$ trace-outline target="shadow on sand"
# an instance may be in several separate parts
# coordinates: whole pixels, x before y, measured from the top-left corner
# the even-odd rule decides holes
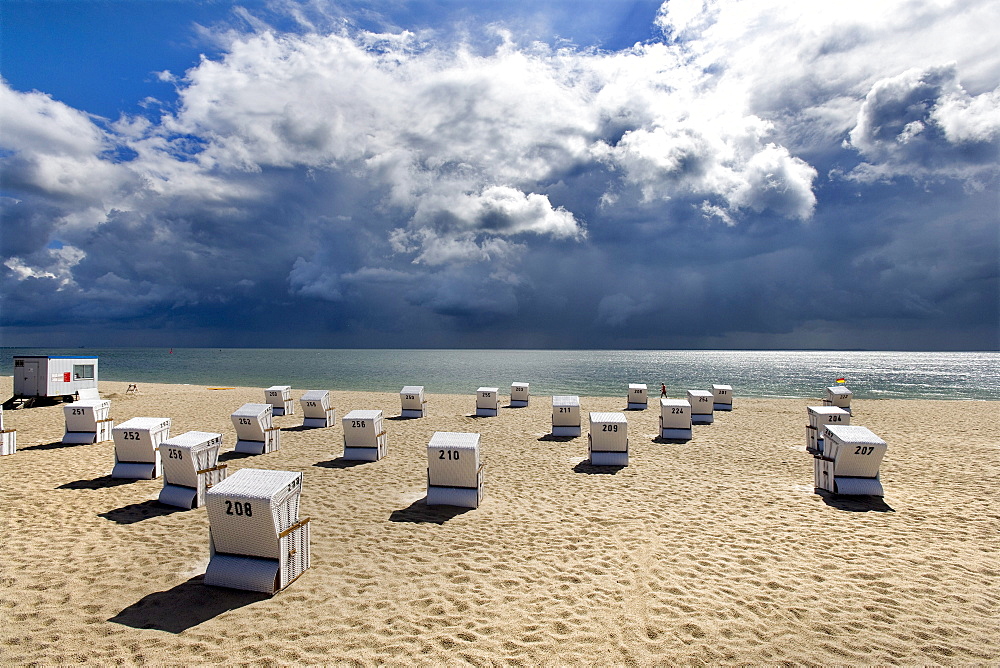
[[[338,457],[336,459],[314,463],[313,466],[333,469],[346,469],[377,462],[375,462],[360,460],[350,460],[342,457]]]
[[[413,502],[408,508],[393,511],[388,520],[394,522],[431,523],[442,525],[457,516],[465,513],[473,509],[453,506],[427,506],[425,497]]]
[[[270,598],[267,594],[207,586],[203,582],[203,575],[198,575],[166,591],[152,593],[126,608],[108,621],[139,629],[153,629],[178,634],[226,612]]]
[[[143,502],[131,504],[99,514],[98,516],[120,524],[133,524],[147,519],[169,515],[178,512],[185,512],[183,508],[161,504],[155,500],[148,500]]]
[[[83,489],[92,490],[102,489],[135,483],[140,481],[132,479],[114,478],[110,475],[105,475],[94,479],[73,481],[59,486],[57,489],[68,489],[79,490]]]
[[[574,472],[592,475],[614,475],[626,467],[622,466],[595,466],[588,460],[584,460],[573,467]]]
[[[827,505],[848,512],[896,512],[893,508],[886,503],[882,497],[872,496],[841,496],[832,494],[828,491],[816,489],[816,491]]]

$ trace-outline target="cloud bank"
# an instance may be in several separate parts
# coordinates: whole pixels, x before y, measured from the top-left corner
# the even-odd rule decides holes
[[[87,331],[94,343],[157,342],[182,335],[186,344],[394,345],[405,334],[410,345],[620,346],[992,347],[996,344],[997,282],[996,198],[1000,141],[1000,58],[980,27],[1000,23],[1000,10],[988,2],[849,3],[819,9],[783,1],[670,0],[651,18],[661,38],[618,50],[524,40],[508,27],[361,30],[328,23],[308,5],[293,5],[298,29],[281,31],[243,11],[241,22],[210,33],[224,47],[220,58],[203,58],[181,75],[161,74],[176,85],[176,104],[148,104],[149,113],[110,120],[90,116],[41,93],[0,85],[3,230],[3,323],[8,335]],[[241,334],[226,338],[227,322]]]

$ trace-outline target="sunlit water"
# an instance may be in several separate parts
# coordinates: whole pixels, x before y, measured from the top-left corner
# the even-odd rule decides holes
[[[858,398],[913,398],[1000,400],[1000,352],[847,352],[825,351],[587,351],[509,350],[175,349],[154,348],[66,349],[3,348],[2,375],[13,374],[12,355],[86,355],[99,357],[99,374],[102,381],[184,383],[199,385],[261,386],[289,385],[297,389],[320,389],[398,392],[403,385],[423,385],[429,393],[471,394],[480,386],[498,386],[505,395],[512,381],[530,382],[532,395],[567,394],[586,396],[625,396],[628,383],[646,383],[653,398],[659,396],[660,383],[667,385],[669,396],[679,396],[687,389],[708,389],[713,383],[733,385],[736,397],[818,397],[841,377]]]

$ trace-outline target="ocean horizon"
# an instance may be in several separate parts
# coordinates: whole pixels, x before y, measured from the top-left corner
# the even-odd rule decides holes
[[[731,384],[736,398],[819,398],[842,377],[858,399],[885,399],[1000,400],[1000,352],[934,352],[790,350],[672,350],[352,349],[169,348],[41,348],[3,347],[2,375],[12,375],[14,355],[65,355],[98,357],[100,381],[173,383],[199,385],[258,386],[289,385],[296,389],[325,389],[347,391],[397,392],[405,385],[423,385],[427,393],[473,394],[479,386],[497,387],[506,395],[512,382],[529,382],[532,395],[626,396],[629,383],[646,383],[651,397],[658,397],[661,383],[667,386],[668,397],[681,397],[687,389],[709,389],[712,384]]]

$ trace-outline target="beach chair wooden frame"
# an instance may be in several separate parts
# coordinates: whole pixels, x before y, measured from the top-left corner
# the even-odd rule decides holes
[[[387,455],[387,430],[385,429],[383,412],[379,410],[352,410],[342,418],[344,446],[342,458],[346,460],[373,462],[378,461]]]
[[[494,417],[498,415],[499,407],[499,387],[481,387],[477,389],[476,398],[476,408],[475,415],[478,417]]]
[[[443,505],[477,509],[484,498],[484,479],[485,463],[480,461],[480,433],[434,432],[428,444],[427,491],[426,504],[430,506]]]
[[[14,455],[16,451],[16,429],[4,429],[3,407],[0,407],[0,456]]]
[[[171,418],[157,417],[136,417],[121,423],[112,429],[115,461],[111,474],[111,478],[136,480],[157,478],[163,473],[159,445],[170,437]]]
[[[228,470],[227,464],[218,462],[223,440],[222,433],[191,431],[163,441],[159,447],[163,466],[164,486],[159,496],[159,503],[189,509],[204,506],[206,492],[227,477]]]
[[[687,398],[691,408],[691,419],[693,425],[705,425],[714,423],[714,397],[711,391],[704,390],[687,390]]]
[[[401,417],[406,418],[421,418],[426,416],[426,409],[427,401],[424,395],[424,386],[405,386],[400,390],[401,410]]]
[[[528,407],[530,398],[530,384],[526,382],[512,382],[510,392],[510,407]]]
[[[579,437],[582,433],[582,422],[579,396],[571,395],[554,395],[552,399],[552,426],[551,435],[558,437]]]
[[[234,448],[236,452],[259,455],[275,451],[280,448],[280,428],[273,425],[272,418],[273,407],[269,404],[247,403],[242,406],[230,416],[237,434],[237,441]]]
[[[660,404],[661,408],[659,420],[661,439],[675,441],[688,441],[692,439],[693,434],[690,403],[684,399],[660,398]]]
[[[880,479],[879,469],[887,448],[887,443],[865,427],[854,425],[827,425],[824,429],[824,454],[814,456],[814,482],[815,488],[839,495],[858,495],[885,496]]]
[[[91,444],[104,442],[112,438],[113,420],[108,417],[110,409],[111,400],[93,399],[86,399],[64,405],[65,433],[62,440],[62,444]]]
[[[275,385],[264,390],[265,396],[265,401],[272,406],[272,416],[294,415],[294,403],[291,397],[291,386],[279,386]]]
[[[646,384],[629,384],[627,396],[627,410],[646,410],[648,407],[648,389]]]
[[[210,559],[204,580],[204,584],[274,594],[290,585],[310,567],[310,517],[299,518],[299,506],[303,475],[299,472],[241,469],[214,486],[205,496],[210,525]]]
[[[326,428],[334,426],[336,422],[336,411],[331,406],[330,392],[326,390],[308,390],[300,399],[303,415],[303,428]]]
[[[722,412],[732,411],[733,407],[733,389],[730,385],[718,384],[712,384],[713,404],[713,411],[724,411]]]
[[[590,463],[595,466],[629,466],[629,454],[628,423],[624,413],[616,412],[590,412],[589,417],[588,452]]]

